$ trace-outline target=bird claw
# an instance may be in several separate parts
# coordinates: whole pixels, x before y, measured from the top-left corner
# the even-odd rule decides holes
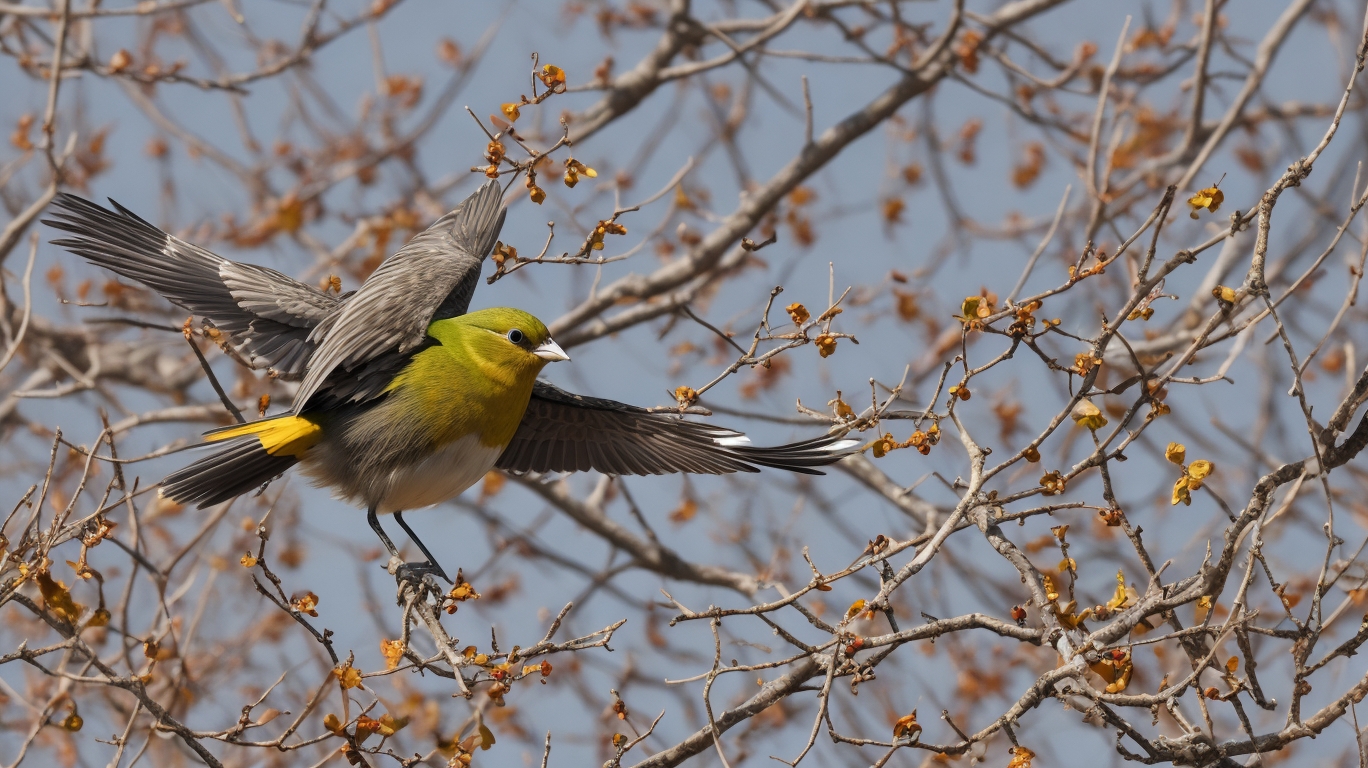
[[[431,562],[415,562],[411,563],[398,561],[398,558],[391,558],[388,570],[396,577],[401,593],[405,584],[412,584],[420,594],[429,592],[440,601],[442,595],[444,591],[436,577],[451,581],[439,565]]]

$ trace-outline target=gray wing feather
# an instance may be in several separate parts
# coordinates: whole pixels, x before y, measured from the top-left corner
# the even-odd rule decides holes
[[[52,241],[93,263],[151,288],[178,306],[203,317],[228,336],[231,344],[254,368],[272,367],[285,378],[299,376],[315,345],[308,339],[310,330],[337,309],[340,299],[269,268],[233,262],[173,236],[112,201],[114,212],[74,195],[62,194],[55,199],[54,218],[43,223],[76,236]]]
[[[493,247],[504,219],[500,186],[492,180],[385,261],[359,291],[335,297],[269,268],[234,262],[166,233],[112,200],[114,212],[74,195],[58,194],[49,226],[77,235],[52,242],[124,277],[140,282],[185,309],[206,319],[227,336],[235,350],[254,368],[272,368],[284,379],[306,378],[295,401],[299,408],[317,394],[338,402],[362,401],[379,395],[424,339],[431,320],[464,314],[476,287],[483,259]],[[348,375],[328,378],[340,364]]]
[[[405,356],[424,342],[428,326],[433,320],[465,314],[478,281],[483,260],[493,247],[505,217],[501,189],[497,181],[490,181],[394,254],[385,260],[335,316],[315,327],[308,339],[318,344],[294,402],[295,412],[303,411],[328,382],[326,397],[347,402],[363,401],[379,395],[389,383],[389,373],[394,370],[396,356]],[[347,375],[333,377],[339,369]]]
[[[815,468],[833,463],[853,452],[835,444],[844,436],[837,434],[774,447],[723,444],[718,441],[741,437],[741,433],[726,428],[684,420],[670,414],[656,413],[615,401],[572,394],[539,380],[515,436],[497,462],[497,467],[514,472],[596,471],[619,475],[653,475],[681,472],[712,474],[758,471],[760,465],[806,474],[824,474]]]
[[[254,265],[223,260],[219,267],[219,276],[240,308],[254,315],[297,327],[313,329],[339,306],[339,298],[331,294],[318,291],[312,287],[298,282],[274,270]]]

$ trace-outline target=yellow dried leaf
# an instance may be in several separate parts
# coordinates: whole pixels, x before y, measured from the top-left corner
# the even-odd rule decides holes
[[[34,148],[33,142],[29,134],[34,122],[34,116],[30,113],[26,113],[19,118],[16,128],[10,138],[11,144],[21,151],[26,152]],[[55,283],[60,280],[61,272],[60,267],[56,267],[49,271],[49,281]],[[58,274],[57,280],[53,280],[52,275],[54,271]]]
[[[896,224],[902,222],[902,214],[907,204],[899,197],[889,197],[884,200],[881,207],[882,215],[885,222],[889,224]]]
[[[814,341],[821,357],[826,358],[833,354],[837,345],[837,337],[828,333],[823,333],[816,337]]]
[[[1053,607],[1053,611],[1062,626],[1066,629],[1076,629],[1080,628],[1081,624],[1092,615],[1094,609],[1090,608],[1085,609],[1080,613],[1074,613],[1077,606],[1077,601],[1071,601],[1061,609],[1056,603]]]
[[[917,714],[915,709],[911,713],[900,718],[895,723],[893,729],[893,735],[895,740],[906,738],[910,741],[916,741],[923,729],[917,721]]]
[[[920,316],[921,310],[918,300],[917,295],[913,293],[901,291],[894,289],[893,294],[896,300],[896,310],[900,319],[905,322],[910,322],[916,319]]]
[[[1224,200],[1223,192],[1214,186],[1200,190],[1187,201],[1191,209],[1190,216],[1194,219],[1198,218],[1197,212],[1202,209],[1215,213]]]
[[[1187,470],[1187,475],[1189,479],[1188,486],[1194,490],[1201,488],[1201,482],[1214,471],[1214,465],[1209,460],[1196,460],[1190,464]]]
[[[841,391],[838,390],[836,398],[827,403],[834,411],[837,418],[845,419],[854,418],[854,413],[852,407],[843,401]]]
[[[1015,746],[1010,751],[1012,758],[1006,768],[1031,768],[1032,761],[1036,754],[1027,748],[1020,746]]]
[[[810,318],[810,313],[803,304],[795,302],[785,307],[785,311],[788,313],[792,321],[795,325],[800,326]]]
[[[1067,481],[1059,470],[1054,470],[1048,472],[1041,477],[1040,482],[1042,489],[1042,495],[1047,496],[1053,496],[1063,493],[1066,489]]]
[[[122,72],[132,65],[132,55],[125,49],[121,48],[111,57],[108,66],[110,73],[115,74]]]
[[[1119,669],[1114,680],[1105,687],[1106,693],[1119,693],[1124,691],[1128,686],[1133,674],[1133,664],[1127,661],[1124,666]]]
[[[979,315],[979,311],[982,300],[982,296],[969,296],[962,301],[961,313],[958,317],[966,327],[970,327],[977,322]]]
[[[1084,375],[1094,368],[1104,363],[1102,358],[1095,357],[1089,352],[1077,353],[1075,357],[1074,369],[1079,375]]]
[[[1205,594],[1195,603],[1194,616],[1194,621],[1200,623],[1204,621],[1212,608],[1213,602],[1211,596]]]
[[[1109,609],[1116,610],[1125,607],[1128,603],[1130,596],[1126,587],[1124,576],[1122,571],[1118,570],[1116,579],[1117,581],[1117,586],[1113,596],[1106,604]]]
[[[519,103],[504,103],[501,107],[502,114],[511,122],[516,122],[520,115]]]
[[[249,569],[254,567],[259,560],[249,552],[241,557],[239,561],[242,566]]]
[[[58,580],[54,580],[46,570],[37,571],[36,579],[45,604],[59,619],[75,625],[86,607],[73,600],[69,591],[64,583]]]
[[[1044,588],[1047,600],[1052,602],[1057,600],[1059,596],[1058,592],[1053,580],[1050,576],[1046,575],[1043,578]]]
[[[275,216],[275,225],[279,230],[289,233],[296,232],[302,225],[304,217],[304,204],[297,196],[292,193],[282,199],[278,204]]]
[[[363,742],[372,735],[380,731],[381,727],[380,722],[366,715],[361,715],[357,718],[354,729],[357,742]]]
[[[379,717],[377,732],[386,737],[392,736],[398,731],[404,728],[410,721],[410,717],[396,717],[387,713]]]
[[[1071,417],[1075,423],[1090,430],[1096,430],[1105,426],[1109,422],[1099,408],[1088,399],[1082,399],[1076,404],[1071,413]]]
[[[162,661],[175,657],[175,651],[173,647],[163,646],[156,641],[149,639],[143,643],[143,650],[145,657],[154,661]]]
[[[899,445],[891,433],[887,433],[871,443],[871,450],[876,458],[881,458],[891,451],[899,447]]]
[[[1191,506],[1191,495],[1189,487],[1189,477],[1185,475],[1177,480],[1173,487],[1171,501],[1171,505],[1176,505],[1181,502],[1186,505]]]
[[[1069,629],[1077,629],[1081,622],[1085,620],[1091,615],[1092,609],[1086,609],[1080,614],[1076,614],[1077,600],[1072,600],[1061,608],[1056,605],[1054,611],[1056,617],[1064,628]]]
[[[1212,289],[1212,295],[1219,301],[1229,304],[1233,304],[1237,298],[1237,291],[1229,286],[1219,285]]]
[[[481,485],[480,500],[485,501],[494,497],[500,492],[506,483],[507,479],[503,472],[496,470],[490,470],[485,475]]]
[[[1165,457],[1167,461],[1180,466],[1184,464],[1185,460],[1185,446],[1175,442],[1169,442],[1165,452]]]
[[[450,38],[443,38],[438,42],[437,55],[446,65],[455,66],[459,64],[461,60],[461,51],[459,46],[455,41]]]
[[[390,640],[381,638],[380,643],[380,649],[386,663],[386,670],[392,670],[396,668],[403,656],[404,650],[404,644],[402,640]]]
[[[75,573],[76,577],[84,580],[89,579],[98,575],[98,573],[92,569],[84,562],[68,560],[65,562],[72,568]]]
[[[470,583],[463,578],[463,573],[459,570],[452,589],[447,594],[447,598],[453,601],[460,602],[471,600],[477,600],[482,597],[473,587]]]
[[[859,599],[850,605],[846,613],[846,618],[852,618],[864,610],[867,602],[863,599]]]
[[[566,74],[562,69],[554,65],[548,64],[542,67],[539,78],[546,87],[554,91],[559,89],[563,89],[566,83]]]
[[[348,665],[333,669],[333,675],[338,678],[340,686],[345,690],[360,687],[362,684],[362,679],[358,670],[348,664]]]
[[[682,407],[686,407],[691,405],[696,402],[699,396],[698,392],[692,388],[685,385],[681,385],[675,389],[674,394],[677,403]]]
[[[668,518],[672,523],[682,524],[692,519],[696,516],[698,509],[698,504],[696,500],[690,497],[685,497],[677,508],[669,513]]]
[[[591,178],[597,178],[597,173],[594,169],[587,166],[581,162],[572,158],[567,158],[565,162],[565,169],[564,182],[568,187],[573,188],[578,182],[581,175]],[[600,222],[601,227],[605,222]]]
[[[1229,674],[1235,674],[1238,669],[1239,663],[1239,658],[1236,656],[1231,656],[1227,661],[1225,666]]]
[[[297,611],[313,617],[319,616],[316,609],[319,601],[318,596],[311,591],[306,591],[303,595],[296,594],[291,597],[291,606]]]

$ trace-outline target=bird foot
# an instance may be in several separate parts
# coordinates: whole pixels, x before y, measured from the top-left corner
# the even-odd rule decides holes
[[[430,562],[404,562],[397,557],[391,557],[386,569],[396,577],[401,596],[405,584],[411,584],[417,589],[420,595],[430,592],[439,602],[444,591],[437,579],[438,576],[450,583],[450,579],[438,564]]]

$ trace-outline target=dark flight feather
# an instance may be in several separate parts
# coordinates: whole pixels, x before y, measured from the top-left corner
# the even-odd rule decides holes
[[[686,472],[701,474],[756,472],[761,465],[806,474],[823,474],[817,467],[828,465],[852,453],[842,435],[829,435],[780,446],[758,447],[739,443],[742,433],[705,423],[687,421],[671,414],[655,412],[615,401],[572,394],[539,380],[517,431],[496,466],[514,472],[554,472],[595,470],[606,474],[641,475]]]
[[[61,194],[55,199],[53,217],[43,223],[76,236],[52,242],[121,276],[142,283],[184,309],[202,317],[227,336],[231,345],[253,368],[272,368],[285,379],[300,377],[316,344],[308,339],[311,330],[337,309],[340,299],[269,268],[230,261],[166,233],[115,202],[113,212],[74,195]]]

